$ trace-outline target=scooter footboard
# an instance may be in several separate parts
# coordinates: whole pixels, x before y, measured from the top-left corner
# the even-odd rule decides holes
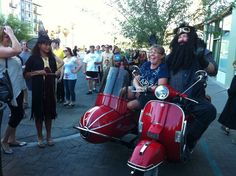
[[[165,151],[164,146],[156,141],[152,140],[141,140],[137,145],[134,150],[127,164],[128,164],[128,166],[134,169],[139,170],[145,172],[150,170],[156,167],[162,163],[166,158],[166,154]]]

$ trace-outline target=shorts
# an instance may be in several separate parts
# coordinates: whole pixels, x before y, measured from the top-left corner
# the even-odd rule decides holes
[[[145,105],[146,105],[148,101],[153,100],[157,100],[157,99],[154,94],[153,92],[149,92],[147,93],[143,93],[139,96],[137,100],[139,101],[140,107],[142,109],[143,109]]]
[[[97,78],[98,76],[98,72],[90,71],[86,71],[86,76],[87,76],[91,78]]]

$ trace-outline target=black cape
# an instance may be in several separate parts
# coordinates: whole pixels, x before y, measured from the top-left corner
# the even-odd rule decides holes
[[[235,75],[232,80],[230,87],[228,90],[228,99],[222,112],[218,120],[221,124],[231,129],[232,129],[236,130],[236,75]]]
[[[32,79],[32,105],[31,118],[41,118],[43,119],[48,118],[55,119],[56,115],[56,110],[55,89],[55,76],[51,75],[47,76],[43,76],[39,75],[37,76],[33,76]],[[27,60],[25,70],[24,72],[30,72],[38,70],[43,70],[43,69],[48,73],[55,73],[56,69],[57,69],[56,62],[55,58],[51,57],[50,59],[49,57],[49,64],[50,68],[46,67],[45,69],[44,67],[44,63],[41,57],[39,56],[33,56],[33,55]]]

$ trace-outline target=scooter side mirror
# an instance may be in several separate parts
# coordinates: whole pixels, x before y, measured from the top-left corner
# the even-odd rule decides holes
[[[203,81],[201,80],[206,81],[207,79],[207,72],[204,70],[199,70],[195,72],[196,81],[197,80]]]

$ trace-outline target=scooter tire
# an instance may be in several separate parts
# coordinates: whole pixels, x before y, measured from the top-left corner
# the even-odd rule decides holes
[[[144,172],[136,170],[133,171],[132,170],[130,176],[144,176]]]
[[[158,167],[152,170],[147,172],[143,172],[141,171],[135,170],[131,172],[131,176],[158,176]]]

